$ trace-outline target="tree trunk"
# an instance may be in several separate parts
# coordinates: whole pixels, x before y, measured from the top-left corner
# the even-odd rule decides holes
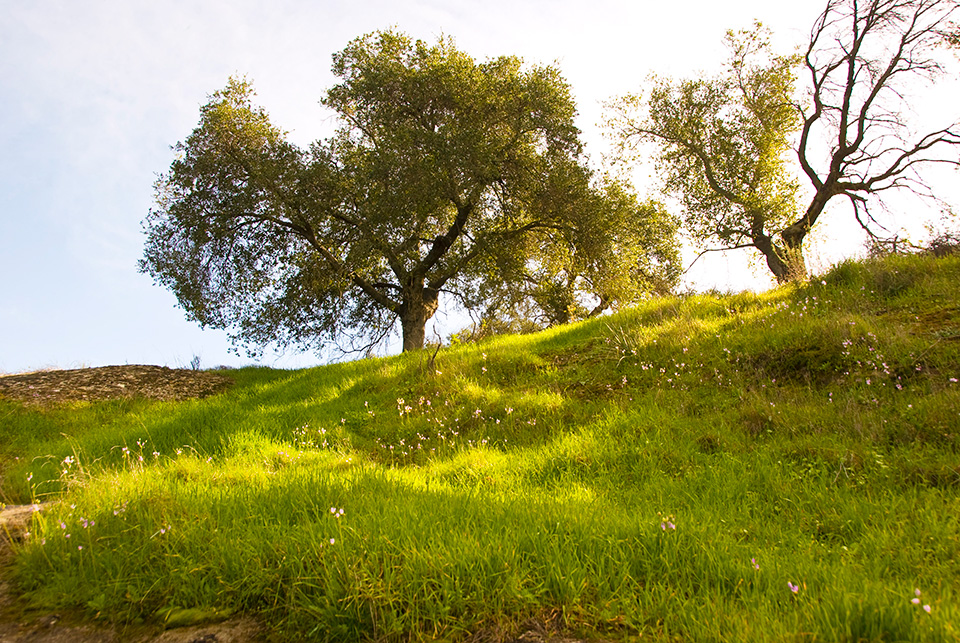
[[[438,293],[435,289],[419,286],[404,290],[404,300],[400,312],[403,343],[403,352],[423,349],[425,342],[425,324],[434,314],[438,307]]]
[[[784,243],[783,247],[775,243],[771,237],[764,235],[754,239],[754,245],[765,257],[768,267],[780,284],[805,277],[806,273],[805,261],[802,252],[802,236],[797,239],[792,239],[795,245]]]
[[[806,267],[802,252],[803,243],[806,237],[824,210],[827,203],[832,196],[838,194],[836,186],[837,182],[835,175],[831,174],[827,181],[817,191],[803,216],[782,231],[780,235],[783,242],[783,247],[778,247],[770,241],[771,245],[788,268],[782,278],[771,265],[771,269],[780,283],[806,276]],[[770,255],[761,249],[767,257],[770,266]]]

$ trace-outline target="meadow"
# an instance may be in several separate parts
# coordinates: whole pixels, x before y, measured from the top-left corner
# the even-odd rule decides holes
[[[227,392],[200,400],[162,402],[134,399],[35,408],[0,399],[0,465],[5,503],[47,502],[15,551],[11,578],[29,606],[70,610],[115,623],[193,622],[254,613],[282,640],[509,640],[530,619],[552,623],[568,636],[609,640],[696,641],[957,641],[960,632],[960,258],[922,255],[844,262],[821,276],[764,293],[708,294],[656,299],[628,311],[531,335],[502,337],[433,351],[291,371],[251,368],[229,372],[236,382]]]

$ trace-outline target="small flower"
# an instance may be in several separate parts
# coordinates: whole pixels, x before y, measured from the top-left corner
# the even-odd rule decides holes
[[[755,570],[759,570],[760,568],[759,564],[757,563],[755,558],[751,558],[751,563],[753,567]]]
[[[925,604],[923,607],[924,611],[928,613],[931,613],[931,607],[929,604]]]
[[[78,551],[82,551],[83,547],[82,545],[78,545]]]
[[[329,541],[330,545],[334,545],[335,543],[335,539],[331,537]]]
[[[916,605],[919,605],[921,601],[920,600],[920,599],[916,597],[911,600],[911,604],[912,603]]]
[[[792,593],[797,594],[799,591],[799,586],[794,584],[789,581],[787,583],[788,587]]]

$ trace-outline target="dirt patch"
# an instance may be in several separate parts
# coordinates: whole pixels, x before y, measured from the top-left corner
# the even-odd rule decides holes
[[[0,396],[30,405],[47,405],[73,401],[98,401],[138,397],[159,400],[180,400],[205,397],[223,391],[232,384],[231,378],[220,372],[187,370],[145,365],[128,365],[69,370],[59,370],[0,376]]]

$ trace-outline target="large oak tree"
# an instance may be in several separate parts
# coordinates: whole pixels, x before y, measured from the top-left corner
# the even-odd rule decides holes
[[[338,133],[305,149],[292,145],[256,104],[250,83],[236,79],[211,96],[192,135],[175,147],[178,157],[157,183],[157,204],[145,221],[147,243],[140,269],[173,291],[188,315],[203,325],[230,330],[234,341],[258,348],[272,343],[320,349],[328,340],[374,344],[400,323],[404,351],[423,347],[426,327],[444,291],[464,306],[479,305],[497,289],[531,277],[538,269],[557,271],[545,263],[547,245],[563,238],[595,265],[627,250],[638,257],[637,249],[613,238],[598,244],[589,218],[623,205],[610,199],[585,165],[569,87],[553,66],[526,66],[516,57],[500,57],[479,64],[445,39],[432,46],[389,30],[356,39],[334,57],[333,71],[340,80],[322,101],[338,115]],[[609,279],[599,295],[607,305],[636,295],[638,281]],[[650,209],[637,208],[633,225],[642,228]]]

